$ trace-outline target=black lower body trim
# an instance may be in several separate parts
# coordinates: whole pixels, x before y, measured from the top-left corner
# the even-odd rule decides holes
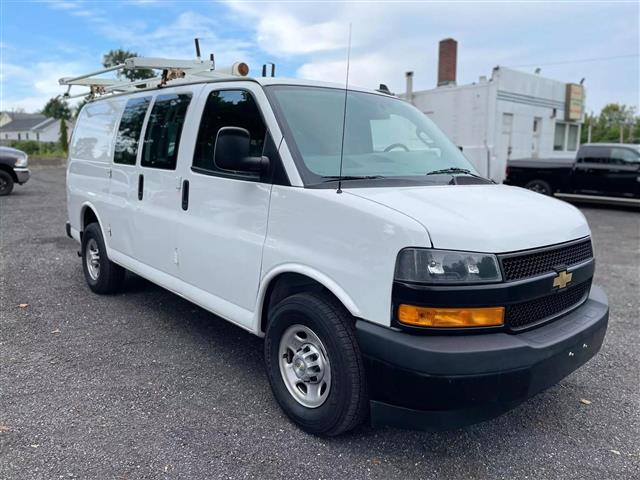
[[[494,333],[463,336],[417,336],[361,322],[357,323],[358,337],[365,361],[371,398],[372,423],[431,430],[456,428],[497,416],[558,382],[592,358],[600,349],[608,325],[608,306],[606,297],[599,288],[594,287],[589,299],[580,307],[555,322],[521,334]]]

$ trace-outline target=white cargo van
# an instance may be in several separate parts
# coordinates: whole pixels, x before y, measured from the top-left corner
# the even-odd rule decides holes
[[[369,416],[373,423],[421,429],[451,428],[496,416],[559,381],[593,356],[602,344],[608,321],[608,304],[604,291],[592,284],[594,260],[589,228],[582,214],[569,204],[522,189],[494,183],[478,176],[471,164],[426,116],[409,104],[386,93],[307,81],[268,77],[174,75],[171,81],[165,72],[162,81],[119,93],[96,82],[91,91],[104,94],[84,105],[72,135],[67,171],[68,234],[81,243],[83,272],[91,290],[103,294],[119,291],[127,269],[264,339],[265,366],[275,398],[289,417],[306,431],[333,436],[353,428]]]

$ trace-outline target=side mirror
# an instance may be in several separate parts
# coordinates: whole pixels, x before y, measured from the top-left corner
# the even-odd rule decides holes
[[[214,153],[214,162],[217,167],[225,170],[251,172],[258,172],[266,170],[269,164],[269,159],[266,157],[250,157],[250,135],[247,129],[237,127],[223,127],[218,132],[216,139]]]

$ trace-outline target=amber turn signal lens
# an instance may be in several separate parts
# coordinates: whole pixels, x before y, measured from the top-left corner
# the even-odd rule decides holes
[[[237,64],[237,70],[239,75],[242,76],[247,76],[249,72],[249,66],[245,63],[243,62],[239,62],[241,63]]]
[[[398,310],[398,319],[401,323],[413,326],[426,327],[447,328],[500,326],[504,324],[504,307],[472,308],[443,308],[423,307],[401,304]]]

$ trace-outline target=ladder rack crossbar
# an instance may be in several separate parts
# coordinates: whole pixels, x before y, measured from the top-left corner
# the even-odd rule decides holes
[[[59,82],[60,85],[67,85],[74,84],[74,82],[92,77],[113,71],[118,70],[125,68],[125,64],[120,64],[115,66],[114,66],[86,74],[75,77],[70,78],[66,77],[60,79]],[[78,85],[86,85],[86,83],[81,83]]]

